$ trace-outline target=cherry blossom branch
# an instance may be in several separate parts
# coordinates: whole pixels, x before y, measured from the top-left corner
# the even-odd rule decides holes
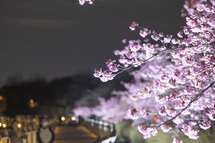
[[[149,58],[143,61],[144,62],[140,65],[142,65],[151,59],[157,56],[159,53],[163,52],[165,51],[160,51],[158,52],[154,54],[152,54],[154,55]],[[119,74],[123,73],[123,72],[128,70],[134,67],[134,65],[133,65],[129,67],[124,69],[121,71],[115,74],[114,76],[117,76]],[[167,50],[166,49],[166,51],[167,51]]]
[[[163,125],[166,125],[172,123],[172,121],[184,111],[190,107],[192,103],[200,98],[204,92],[208,90],[208,89],[214,85],[215,81],[213,81],[210,85],[203,90],[202,91],[202,92],[197,95],[194,99],[190,101],[188,105],[177,114],[173,117],[165,122],[157,126],[156,128],[158,128]]]
[[[143,61],[143,63],[141,65],[145,64],[146,62],[152,59],[161,53],[161,54],[166,52],[167,51],[171,51],[169,50],[173,51],[177,49],[177,47],[170,49],[163,50],[165,51],[160,51],[156,53],[152,54],[154,55]],[[119,73],[114,74],[114,77],[130,69],[134,68],[134,65],[131,66],[126,68],[118,72]]]

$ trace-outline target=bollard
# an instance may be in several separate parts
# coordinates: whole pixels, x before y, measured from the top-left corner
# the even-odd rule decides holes
[[[22,142],[25,143],[27,143],[27,140],[24,138],[22,138]]]
[[[38,131],[35,130],[31,131],[32,143],[37,143],[37,132]]]
[[[27,143],[32,143],[31,140],[31,132],[29,131],[27,131],[24,133],[26,136]]]
[[[3,143],[10,143],[10,138],[8,137],[3,137],[1,142],[0,143],[2,142]]]

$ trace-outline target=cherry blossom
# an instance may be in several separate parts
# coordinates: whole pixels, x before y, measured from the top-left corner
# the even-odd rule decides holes
[[[117,123],[123,120],[124,119],[128,119],[126,118],[127,110],[128,109],[126,104],[123,104],[121,100],[119,100],[119,97],[111,97],[110,99],[106,100],[103,98],[99,98],[100,104],[93,108],[92,109],[92,115],[96,115],[97,117],[101,117],[102,120],[107,121],[113,123]]]
[[[199,125],[202,129],[206,130],[210,128],[211,126],[211,121],[209,120],[205,122],[204,122]]]
[[[182,141],[178,140],[175,138],[173,139],[173,143],[184,143]]]
[[[93,4],[93,0],[79,0],[79,4],[82,5],[86,4],[84,3],[87,2],[90,4]]]
[[[135,30],[137,26],[139,26],[139,24],[137,24],[134,20],[134,23],[133,21],[129,28],[133,31]]]
[[[134,120],[139,118],[137,115],[137,111],[133,106],[128,110],[128,114],[127,114],[131,119],[135,119]]]
[[[182,130],[186,136],[187,135],[190,139],[196,139],[200,136],[197,136],[199,131],[200,130],[198,130],[194,127],[190,125],[185,124],[181,127],[184,128]]]
[[[165,124],[161,125],[161,130],[165,133],[169,132],[172,128],[169,126]]]
[[[149,128],[145,125],[140,125],[142,126],[138,126],[138,128],[139,132],[143,134],[145,139],[148,138],[152,137],[150,136],[154,136],[158,133],[157,129],[153,128]]]
[[[208,107],[204,105],[210,105],[214,101],[214,97],[210,97],[210,89],[214,84],[214,49],[214,39],[213,37],[215,25],[214,6],[195,3],[196,10],[189,11],[190,16],[186,17],[187,24],[183,30],[179,31],[177,35],[179,39],[175,38],[171,35],[166,35],[153,31],[152,33],[146,28],[141,28],[138,23],[133,22],[130,27],[131,31],[140,27],[140,35],[143,39],[149,36],[155,41],[160,41],[164,45],[145,43],[138,40],[130,40],[124,50],[115,52],[116,55],[120,56],[119,63],[116,67],[122,67],[116,72],[112,71],[112,75],[114,76],[133,67],[139,66],[143,67],[138,71],[139,77],[134,78],[136,83],[124,85],[126,86],[129,94],[134,103],[128,103],[132,106],[128,111],[128,116],[134,120],[134,124],[149,120],[153,121],[153,114],[158,113],[156,124],[151,122],[151,125],[159,127],[165,132],[169,132],[172,128],[169,126],[172,121],[180,127],[184,133],[186,135],[191,139],[198,139],[198,127],[205,129],[211,128],[209,122],[203,122],[199,124],[198,121],[201,118],[206,118],[210,120],[214,120],[215,111],[213,106]],[[137,129],[146,137],[153,129],[142,126]],[[192,124],[200,126],[196,127],[185,124],[193,117],[197,119],[195,123],[193,120]],[[144,79],[144,83],[138,83],[138,78]],[[204,115],[200,115],[198,114],[204,110]],[[159,60],[164,63],[160,65]],[[204,24],[208,22],[208,26]],[[204,95],[204,99],[200,97]],[[145,99],[145,103],[141,101]]]
[[[75,107],[77,108],[73,109],[74,114],[77,116],[88,117],[92,115],[92,109],[88,107]]]
[[[202,129],[206,130],[211,128],[211,121],[215,121],[215,98],[214,94],[215,74],[215,14],[215,0],[185,0],[184,9],[182,13],[186,20],[186,25],[178,32],[176,37],[142,27],[137,22],[132,22],[129,28],[133,31],[138,30],[141,39],[133,40],[122,40],[125,45],[124,49],[113,52],[119,58],[115,60],[110,60],[106,62],[107,70],[95,70],[94,76],[101,79],[104,82],[114,79],[115,76],[130,69],[137,67],[131,74],[134,78],[133,82],[123,84],[126,90],[115,92],[120,102],[116,102],[116,104],[123,104],[127,106],[122,110],[127,113],[120,119],[128,117],[133,120],[132,126],[138,126],[138,129],[145,139],[157,134],[159,128],[165,133],[169,132],[175,134],[178,128],[188,137],[195,140],[199,138],[198,134]],[[173,143],[181,143],[181,141],[173,137]],[[100,109],[105,103],[101,99]],[[105,118],[105,114],[94,113]],[[108,114],[108,110],[104,112]],[[156,122],[154,119],[156,116]]]

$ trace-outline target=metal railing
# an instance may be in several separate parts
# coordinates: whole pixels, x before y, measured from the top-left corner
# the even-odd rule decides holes
[[[18,127],[20,132],[24,133],[23,134],[20,138],[22,139],[23,143],[37,143],[37,130],[39,125],[39,121],[38,116],[33,116],[35,117],[28,115],[18,115],[14,118],[12,118],[5,116],[1,116],[0,119],[0,143],[10,143],[11,141],[10,136],[11,128],[11,124],[15,119],[18,123]]]
[[[98,137],[97,141],[94,143],[99,143],[106,139],[111,137],[116,136],[115,133],[115,125],[111,123],[97,119],[89,118],[85,118],[81,124],[81,125],[85,127],[93,133]],[[114,140],[116,139],[111,139]]]

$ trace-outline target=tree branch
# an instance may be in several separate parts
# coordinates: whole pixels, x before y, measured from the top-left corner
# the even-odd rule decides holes
[[[170,119],[156,127],[157,128],[158,128],[164,124],[168,124],[172,123],[172,121],[184,111],[190,107],[193,102],[197,100],[202,96],[205,91],[206,91],[211,87],[212,87],[215,82],[214,80],[210,85],[200,92],[194,99],[189,102],[189,104],[176,115]]]

